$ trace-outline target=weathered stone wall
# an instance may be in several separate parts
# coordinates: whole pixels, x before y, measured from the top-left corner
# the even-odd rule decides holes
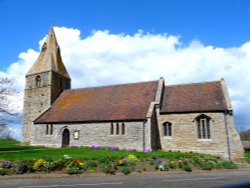
[[[232,156],[232,161],[242,156],[240,145],[240,140],[238,139],[238,135],[234,127],[233,122],[229,122],[228,125],[230,134],[229,137],[229,143],[228,140],[225,121],[225,117],[224,113],[203,113],[211,118],[210,124],[211,130],[211,139],[198,139],[197,124],[195,119],[198,116],[202,114],[198,113],[189,113],[187,114],[176,114],[160,115],[158,119],[159,123],[159,129],[162,147],[163,150],[171,150],[190,151],[215,155],[219,156],[225,159],[230,159],[228,149],[231,148]],[[172,123],[172,137],[163,137],[163,127],[162,125],[166,122]],[[232,117],[230,120],[232,121]],[[236,148],[239,147],[239,149]]]
[[[61,147],[62,143],[62,134],[64,129],[67,128],[70,132],[70,146],[87,146],[91,145],[110,146],[114,146],[118,147],[122,149],[133,149],[142,150],[143,148],[143,122],[124,122],[125,126],[125,135],[121,135],[121,123],[119,123],[120,127],[120,134],[116,136],[116,131],[114,131],[114,135],[111,135],[110,132],[111,123],[103,123],[69,124],[53,124],[53,135],[46,135],[46,124],[38,124],[34,125],[34,133],[32,136],[32,145],[43,145],[53,147]],[[75,130],[79,130],[80,135],[78,140],[74,140],[73,135]],[[149,125],[144,125],[146,127]]]
[[[237,131],[234,126],[233,116],[230,114],[225,114],[225,121],[227,122],[228,132],[228,137],[230,145],[229,150],[230,148],[230,158],[235,161],[238,162],[244,162],[244,150],[243,145],[241,141],[240,137]]]
[[[22,130],[22,142],[25,143],[29,143],[30,141],[30,136],[32,133],[32,129],[33,121],[46,110],[50,107],[51,103],[51,87],[49,83],[51,83],[51,76],[50,72],[45,72],[47,73],[43,73],[35,75],[27,76],[26,79],[26,85],[24,95],[23,119]],[[36,76],[40,75],[41,80],[40,87],[36,86]]]
[[[58,96],[63,89],[69,89],[70,87],[70,79],[62,77],[58,74],[50,71],[49,72],[45,72],[37,74],[27,76],[26,79],[26,83],[24,95],[23,119],[22,128],[22,142],[27,144],[31,142],[30,138],[33,133],[32,131],[33,121],[49,108],[53,102]],[[39,86],[36,85],[36,77],[39,75],[41,79]],[[61,77],[62,81],[61,87],[59,81]]]

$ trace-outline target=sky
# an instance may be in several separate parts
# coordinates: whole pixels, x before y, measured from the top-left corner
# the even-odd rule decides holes
[[[18,91],[23,92],[25,74],[36,59],[50,26],[54,26],[58,42],[61,48],[63,60],[71,76],[73,88],[115,84],[141,81],[156,80],[164,76],[166,85],[219,80],[223,77],[227,82],[234,109],[235,124],[237,128],[250,128],[250,117],[247,112],[250,104],[249,90],[250,82],[250,0],[171,0],[43,0],[0,0],[0,66],[0,77],[8,76],[17,79],[15,86]],[[21,112],[22,106],[22,98],[15,103]],[[20,122],[13,129],[20,130]]]

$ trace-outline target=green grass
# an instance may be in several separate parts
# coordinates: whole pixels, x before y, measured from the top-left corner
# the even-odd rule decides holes
[[[37,146],[39,147],[35,146],[24,146],[20,145],[20,142],[13,140],[0,140],[0,152],[3,151],[12,151],[23,150],[27,150],[38,149],[43,148],[45,147]]]
[[[64,155],[68,155],[73,159],[97,159],[110,157],[113,158],[122,158],[128,156],[129,154],[133,154],[139,158],[166,158],[170,159],[193,158],[203,158],[209,160],[217,159],[215,157],[208,155],[199,154],[190,152],[185,153],[181,152],[165,152],[160,150],[149,153],[138,152],[123,150],[110,151],[105,148],[99,149],[77,148],[50,148],[30,146],[24,146],[20,145],[20,142],[11,140],[0,140],[0,160],[35,160],[41,158],[50,158],[54,160],[62,159]],[[250,153],[246,153],[245,158],[248,163],[250,163]],[[38,148],[40,150],[34,150]],[[26,151],[20,151],[24,149]]]
[[[250,164],[250,152],[247,152],[247,154],[246,152],[244,156],[246,161]]]
[[[83,159],[97,159],[110,157],[113,158],[119,158],[128,156],[129,154],[133,154],[140,158],[145,158],[149,157],[154,158],[160,157],[158,158],[179,159],[184,157],[191,158],[195,156],[201,158],[210,158],[208,157],[215,158],[207,155],[198,154],[189,152],[187,153],[175,152],[164,152],[160,150],[149,153],[138,152],[123,150],[110,151],[105,148],[99,149],[94,149],[96,150],[85,148],[47,148],[43,147],[25,146],[20,145],[20,143],[16,141],[4,140],[0,140],[0,160],[35,160],[41,158],[50,158],[55,160],[62,159],[64,155],[69,155],[73,160],[78,158]],[[33,150],[35,149],[41,149],[39,150]],[[24,149],[26,151],[20,151]]]

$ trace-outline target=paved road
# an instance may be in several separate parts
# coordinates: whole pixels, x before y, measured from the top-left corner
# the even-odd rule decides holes
[[[144,176],[133,175],[125,176],[115,176],[93,177],[80,177],[74,176],[70,177],[58,178],[24,179],[0,179],[0,187],[3,188],[55,188],[59,187],[66,188],[84,188],[88,187],[95,188],[160,188],[164,187],[171,188],[206,188],[237,184],[248,181],[249,185],[245,187],[250,187],[250,171],[234,171],[232,172],[215,172],[197,173],[197,172],[182,174],[167,174],[169,173],[164,174],[149,176],[150,175]]]

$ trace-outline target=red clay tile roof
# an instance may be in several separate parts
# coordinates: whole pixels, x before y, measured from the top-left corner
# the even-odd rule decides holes
[[[158,84],[158,81],[151,81],[153,82],[148,82],[129,84],[89,88],[81,89],[65,90],[53,104],[51,108],[38,118],[34,123],[43,123],[76,122],[92,122],[128,120],[142,120],[146,119],[146,115],[149,108],[151,102],[155,100],[156,93]]]
[[[211,82],[192,84],[180,85],[166,86],[165,88],[162,106],[161,113],[179,113],[183,112],[216,111],[222,111],[227,110],[226,100],[225,100],[222,88],[220,81]]]

